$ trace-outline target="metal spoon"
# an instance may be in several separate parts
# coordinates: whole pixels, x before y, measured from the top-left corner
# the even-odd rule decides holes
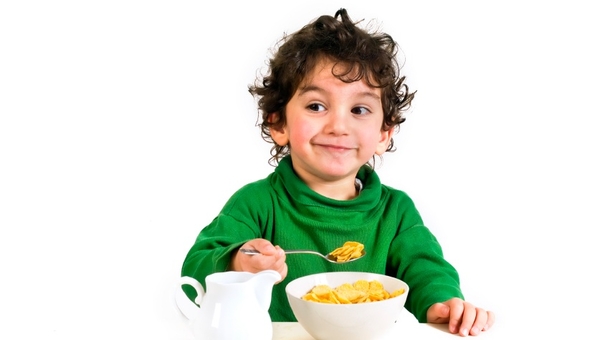
[[[338,262],[335,256],[330,254],[324,255],[318,252],[309,250],[285,250],[285,254],[294,254],[298,253],[307,254],[311,254],[319,256],[330,262],[335,263],[342,264],[354,261],[359,259],[367,253],[363,249],[359,257],[348,259],[350,260]],[[239,251],[245,254],[250,255],[256,255],[261,253],[254,249],[250,249],[240,248]]]

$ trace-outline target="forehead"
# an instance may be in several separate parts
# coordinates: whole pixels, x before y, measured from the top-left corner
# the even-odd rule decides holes
[[[299,90],[303,90],[310,87],[314,88],[321,83],[331,83],[339,85],[354,84],[358,87],[363,87],[368,91],[380,96],[381,92],[380,88],[371,85],[372,80],[371,76],[364,73],[358,65],[351,64],[337,61],[327,58],[322,58],[317,61],[313,67],[302,80],[298,87]]]

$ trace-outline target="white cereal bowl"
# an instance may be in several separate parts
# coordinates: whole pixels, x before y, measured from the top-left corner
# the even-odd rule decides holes
[[[401,314],[409,291],[408,285],[399,279],[385,275],[363,272],[326,272],[300,277],[290,282],[285,289],[289,303],[298,322],[312,337],[318,340],[331,339],[356,340],[381,339],[389,335]],[[329,304],[303,300],[302,297],[317,285],[325,284],[333,288],[345,283],[353,283],[359,280],[378,280],[389,293],[402,288],[404,289],[404,293],[400,295],[386,300],[355,304]]]

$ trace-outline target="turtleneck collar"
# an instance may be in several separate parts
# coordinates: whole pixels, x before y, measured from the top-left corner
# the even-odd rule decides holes
[[[381,196],[381,184],[378,176],[375,171],[366,165],[360,168],[356,177],[361,181],[363,189],[360,191],[358,196],[350,200],[337,200],[323,196],[310,189],[295,172],[293,168],[291,157],[288,155],[281,160],[275,171],[276,175],[272,181],[273,185],[281,186],[286,192],[293,204],[305,206],[328,207],[351,210],[367,211],[378,204]]]

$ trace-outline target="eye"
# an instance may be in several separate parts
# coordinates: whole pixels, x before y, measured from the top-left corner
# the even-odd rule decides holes
[[[321,111],[325,111],[326,108],[322,105],[318,103],[314,103],[307,106],[307,107],[309,110],[317,112]]]
[[[366,115],[370,113],[372,112],[368,109],[363,107],[355,107],[350,111],[356,115]]]

